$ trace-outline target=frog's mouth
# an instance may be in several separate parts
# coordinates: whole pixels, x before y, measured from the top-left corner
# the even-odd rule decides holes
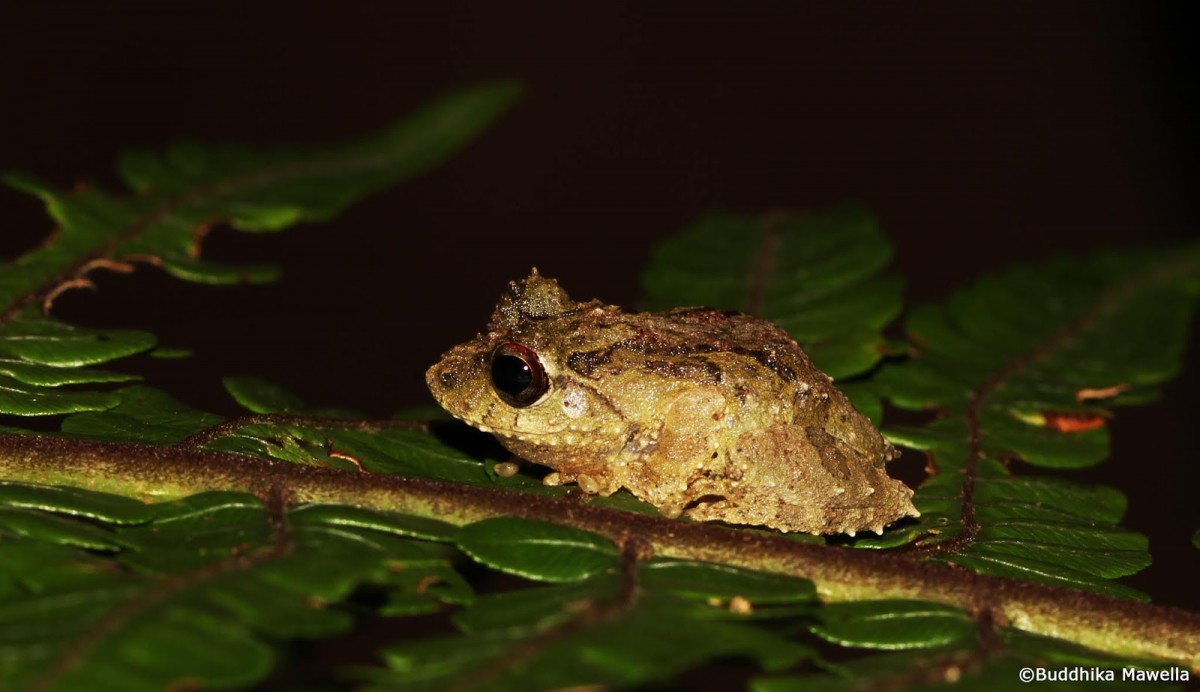
[[[455,417],[483,432],[514,439],[531,438],[543,439],[549,436],[557,436],[568,432],[568,426],[565,422],[552,428],[545,428],[534,431],[522,429],[519,424],[522,415],[527,410],[513,410],[505,407],[505,421],[498,422],[492,419],[498,406],[504,406],[499,402],[491,402],[486,410],[477,419],[451,412]]]
[[[462,420],[480,431],[506,438],[516,439],[539,438],[550,436],[562,435],[566,431],[566,427],[549,430],[537,431],[530,431],[508,428],[501,428],[495,427],[479,422],[475,422],[460,418]]]

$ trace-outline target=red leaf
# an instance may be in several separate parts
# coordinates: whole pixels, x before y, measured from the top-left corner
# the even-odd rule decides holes
[[[1103,427],[1106,423],[1106,419],[1101,415],[1089,413],[1074,413],[1042,412],[1045,426],[1063,432],[1079,432]]]

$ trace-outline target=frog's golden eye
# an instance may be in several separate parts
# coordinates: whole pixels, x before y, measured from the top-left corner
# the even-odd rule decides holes
[[[519,408],[530,406],[541,398],[549,390],[549,381],[544,368],[534,351],[520,344],[511,342],[499,345],[492,353],[490,367],[491,384],[497,395],[509,405]]]

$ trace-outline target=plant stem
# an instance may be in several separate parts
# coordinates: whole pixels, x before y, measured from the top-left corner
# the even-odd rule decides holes
[[[808,578],[814,582],[822,598],[831,601],[907,598],[948,604],[1034,634],[1060,638],[1121,657],[1164,660],[1200,671],[1200,614],[1169,607],[1124,600],[1092,593],[979,574],[938,562],[918,560],[907,556],[798,542],[783,536],[629,513],[591,505],[584,497],[547,498],[479,486],[311,467],[253,457],[183,448],[17,435],[0,435],[0,478],[10,481],[73,486],[133,497],[149,502],[172,500],[205,491],[241,491],[267,498],[282,492],[293,502],[345,504],[437,519],[459,525],[497,516],[513,516],[570,526],[602,534],[622,545],[630,538],[646,544],[655,556],[708,561]]]

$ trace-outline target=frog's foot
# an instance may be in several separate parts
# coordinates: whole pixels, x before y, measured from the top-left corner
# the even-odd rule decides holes
[[[578,486],[585,494],[594,495],[605,489],[602,484],[601,480],[587,474],[580,474],[576,480]]]
[[[568,474],[563,474],[559,472],[551,472],[544,476],[542,480],[543,485],[550,486],[558,486],[575,481],[575,476]]]
[[[548,474],[542,478],[543,485],[550,486],[557,486],[575,483],[582,492],[589,495],[609,496],[622,487],[611,479],[594,474],[582,473],[565,473],[556,471]]]
[[[685,511],[682,505],[675,503],[669,503],[662,505],[657,505],[656,507],[663,516],[669,519],[678,519]],[[688,513],[690,517],[690,511]]]

